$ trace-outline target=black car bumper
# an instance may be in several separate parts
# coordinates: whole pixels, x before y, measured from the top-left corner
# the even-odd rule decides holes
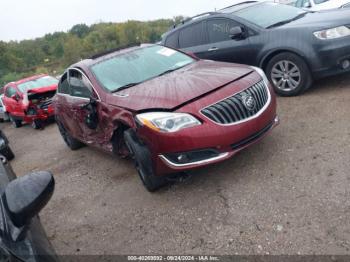
[[[315,79],[317,79],[329,76],[343,73],[350,72],[350,37],[346,37],[341,39],[335,40],[321,40],[326,45],[318,46],[316,51],[317,55],[314,65],[312,66],[313,70],[313,75]]]

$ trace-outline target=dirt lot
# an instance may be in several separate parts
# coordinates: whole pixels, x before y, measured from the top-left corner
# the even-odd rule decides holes
[[[278,99],[281,124],[262,142],[244,151],[229,161],[195,172],[189,180],[161,190],[154,194],[148,193],[142,186],[130,161],[116,158],[87,147],[75,152],[70,151],[63,142],[54,123],[42,131],[33,131],[29,125],[16,130],[8,124],[1,124],[10,139],[16,158],[12,164],[18,176],[34,170],[51,170],[56,177],[56,189],[52,200],[42,212],[41,217],[50,239],[59,254],[249,254],[350,254],[350,94],[350,75],[328,79],[316,84],[314,88],[301,97]]]

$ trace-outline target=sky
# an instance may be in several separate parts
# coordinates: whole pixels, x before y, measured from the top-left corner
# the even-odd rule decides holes
[[[213,11],[233,4],[242,0],[140,0],[39,0],[0,0],[0,40],[4,41],[30,39],[43,36],[48,33],[52,33],[58,31],[68,31],[74,24],[84,23],[88,25],[100,22],[123,22],[129,20],[139,20],[143,21],[161,18],[171,18],[178,15],[191,16],[208,11]]]

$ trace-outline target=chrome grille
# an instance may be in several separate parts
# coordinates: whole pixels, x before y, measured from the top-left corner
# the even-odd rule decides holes
[[[269,98],[269,94],[266,86],[264,82],[261,81],[245,90],[230,97],[229,97],[201,110],[201,113],[213,121],[220,124],[226,125],[236,123],[251,117],[257,114],[266,104]]]

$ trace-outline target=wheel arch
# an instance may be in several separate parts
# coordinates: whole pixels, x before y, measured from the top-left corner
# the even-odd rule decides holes
[[[113,128],[112,133],[110,139],[110,141],[112,145],[112,152],[116,154],[121,153],[122,147],[121,149],[121,145],[123,145],[124,141],[124,132],[129,129],[132,128],[132,125],[129,125],[131,124],[121,120],[115,120],[117,121],[113,121]]]
[[[272,58],[282,53],[291,53],[298,56],[299,57],[305,62],[311,73],[311,68],[309,63],[305,57],[302,53],[295,50],[294,49],[284,48],[285,49],[281,49],[273,50],[268,53],[261,59],[259,63],[259,67],[263,69],[265,71],[267,67],[267,65]]]

